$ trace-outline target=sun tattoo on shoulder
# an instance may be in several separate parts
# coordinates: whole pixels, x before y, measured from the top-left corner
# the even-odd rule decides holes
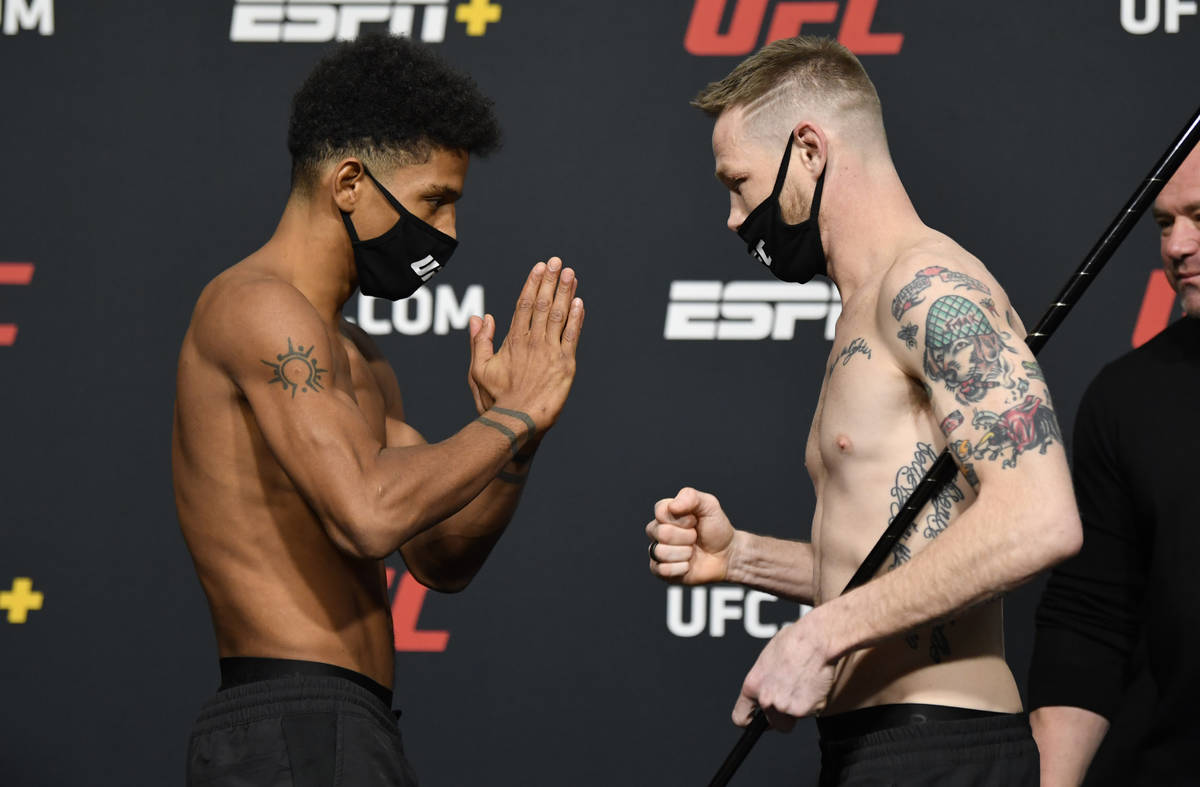
[[[318,392],[325,389],[320,377],[329,371],[320,367],[317,359],[311,356],[314,348],[310,345],[307,349],[302,345],[295,346],[289,336],[287,353],[277,354],[275,362],[264,360],[260,361],[273,369],[275,375],[267,384],[280,383],[286,393],[290,391],[293,400],[298,389],[306,393],[310,391]]]

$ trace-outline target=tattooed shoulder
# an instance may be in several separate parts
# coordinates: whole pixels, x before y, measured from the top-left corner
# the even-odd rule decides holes
[[[271,368],[275,374],[267,384],[280,384],[283,390],[290,393],[293,400],[298,390],[302,393],[319,392],[325,389],[321,377],[329,371],[320,367],[318,360],[313,354],[314,346],[294,345],[292,338],[287,337],[287,351],[276,355],[275,361],[263,359],[261,362]]]
[[[934,265],[922,269],[916,272],[912,280],[903,286],[892,302],[891,313],[898,322],[908,310],[924,302],[923,292],[931,286],[934,279],[953,285],[954,289],[963,289],[980,292],[990,296],[992,292],[988,286],[976,279],[960,272],[950,270],[940,266]]]

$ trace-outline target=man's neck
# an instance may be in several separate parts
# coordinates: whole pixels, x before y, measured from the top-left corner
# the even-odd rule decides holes
[[[275,232],[263,248],[267,258],[267,264],[275,273],[295,286],[330,324],[337,324],[344,305],[354,291],[355,275],[352,249],[344,226],[336,213],[307,199],[293,195],[287,204]]]
[[[843,173],[847,181],[831,204],[822,205],[822,214],[827,215],[824,239],[830,277],[837,285],[843,301],[849,301],[858,290],[890,268],[901,253],[930,233],[919,217],[893,167],[889,163],[859,168]]]

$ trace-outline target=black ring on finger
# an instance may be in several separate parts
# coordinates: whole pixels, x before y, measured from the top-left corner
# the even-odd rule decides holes
[[[656,548],[660,542],[654,541],[649,544],[648,549],[648,554],[652,562],[659,563],[663,562],[656,556]]]

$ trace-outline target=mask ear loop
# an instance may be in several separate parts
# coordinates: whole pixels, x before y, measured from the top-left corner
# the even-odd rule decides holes
[[[794,139],[793,134],[789,132],[789,137],[777,175],[777,178],[773,189],[772,196],[777,198],[781,193],[782,187],[785,181],[790,162],[790,156]]]
[[[377,179],[369,170],[364,162],[363,165],[363,171],[372,181],[380,192],[394,209],[402,216],[411,215],[403,206]]]
[[[376,178],[363,162],[363,171],[372,181],[383,196],[401,217],[407,217],[414,222],[413,226],[417,227],[441,241],[457,246],[457,240],[449,236],[410,213]]]

